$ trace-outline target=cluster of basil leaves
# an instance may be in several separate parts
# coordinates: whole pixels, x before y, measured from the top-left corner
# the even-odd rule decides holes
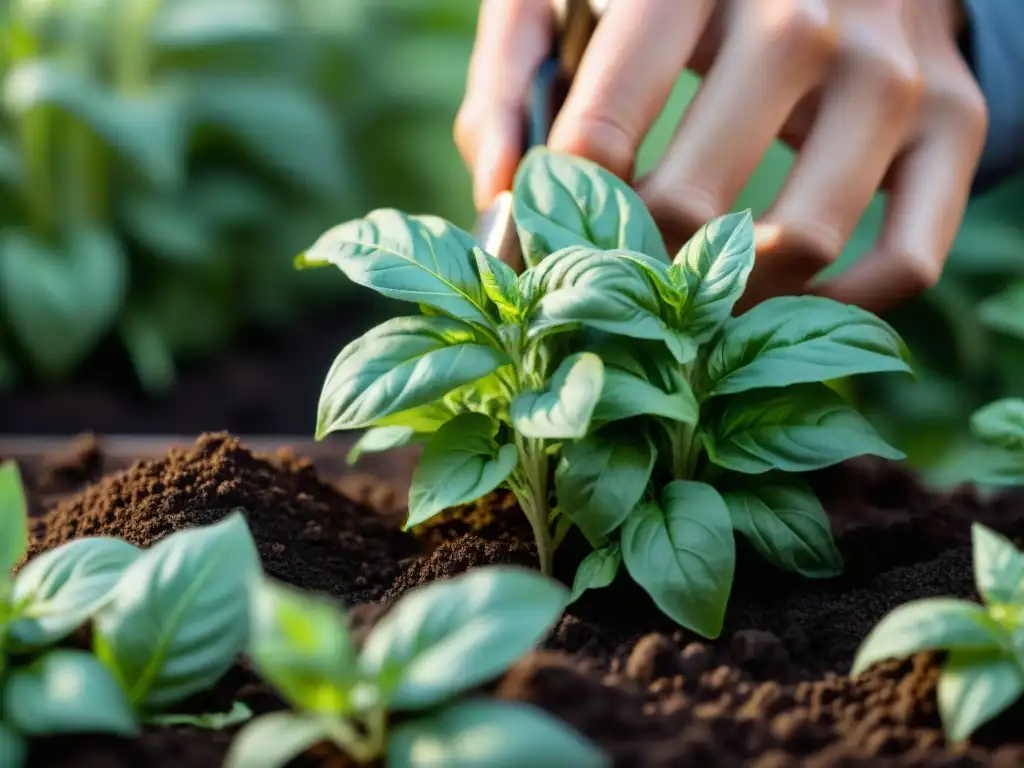
[[[856,676],[881,660],[907,656],[924,651],[949,651],[940,673],[937,689],[938,709],[947,738],[955,743],[965,740],[980,726],[1002,713],[1024,694],[1024,556],[1008,539],[975,522],[972,528],[973,558],[975,584],[984,604],[949,598],[928,598],[904,604],[891,612],[872,630],[858,651],[851,673]]]
[[[543,638],[564,611],[569,590],[533,570],[509,566],[489,566],[417,589],[400,599],[373,629],[359,650],[353,645],[344,611],[323,596],[304,593],[265,578],[254,584],[252,592],[252,625],[249,654],[262,677],[273,685],[294,710],[258,716],[237,735],[226,761],[226,768],[277,768],[318,743],[332,744],[362,765],[384,757],[389,768],[444,766],[448,768],[513,768],[530,765],[563,765],[578,768],[600,768],[611,765],[611,759],[563,722],[528,704],[485,697],[456,698],[494,679]]]
[[[299,260],[300,266],[335,264],[355,283],[421,306],[424,315],[392,319],[344,348],[329,372],[320,398],[317,433],[371,427],[355,451],[380,450],[417,440],[425,444],[412,481],[409,526],[503,486],[512,490],[533,527],[543,570],[550,571],[552,551],[570,528],[576,525],[595,548],[577,573],[575,592],[611,583],[621,564],[667,616],[710,638],[720,634],[735,566],[734,529],[777,566],[812,577],[834,576],[842,567],[824,510],[799,475],[864,454],[902,458],[826,381],[872,372],[910,372],[909,351],[889,325],[860,309],[816,296],[772,298],[739,317],[731,316],[754,263],[753,223],[748,211],[710,221],[671,260],[654,221],[633,189],[595,164],[540,148],[527,154],[514,182],[512,207],[527,270],[520,276],[483,250],[470,235],[439,219],[382,209],[328,231]]]
[[[28,541],[26,503],[16,464],[0,466],[0,766],[19,768],[26,759],[29,739],[57,734],[106,733],[127,737],[137,736],[143,723],[170,724],[183,722],[220,728],[248,718],[250,713],[238,706],[230,713],[195,717],[173,714],[172,707],[191,695],[210,687],[226,672],[245,648],[249,629],[248,583],[259,570],[258,554],[241,512],[235,512],[217,524],[176,532],[145,551],[115,537],[78,538],[28,561],[13,578],[8,573],[24,556]],[[93,652],[65,643],[72,634],[91,623]]]

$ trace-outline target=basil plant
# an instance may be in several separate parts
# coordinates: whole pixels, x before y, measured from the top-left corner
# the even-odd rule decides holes
[[[259,580],[252,589],[253,621],[249,654],[262,677],[274,686],[294,710],[260,716],[239,733],[225,762],[226,768],[278,768],[321,742],[333,745],[361,765],[383,758],[388,768],[515,768],[528,765],[562,765],[583,768],[610,766],[612,760],[567,725],[531,705],[477,696],[461,697],[497,677],[548,633],[563,611],[569,592],[560,584],[528,569],[493,565],[414,590],[397,602],[373,629],[359,650],[350,637],[345,613],[325,597],[295,590],[270,580]]]
[[[1009,540],[976,522],[972,527],[973,559],[975,583],[983,604],[950,598],[927,598],[902,605],[891,612],[872,630],[858,651],[851,673],[856,676],[883,659],[904,657],[924,651],[948,651],[938,681],[937,698],[940,717],[948,740],[958,742],[965,740],[979,727],[1007,709],[1024,694],[1024,556]]]
[[[682,625],[711,638],[720,633],[735,566],[734,529],[774,565],[812,577],[834,576],[842,567],[823,508],[799,475],[864,454],[902,458],[826,381],[875,372],[910,372],[909,351],[890,326],[864,310],[812,295],[769,299],[738,318],[731,315],[754,263],[753,221],[748,211],[708,222],[672,259],[643,202],[629,186],[591,162],[539,148],[528,153],[514,182],[512,207],[527,270],[520,276],[480,248],[470,235],[437,219],[383,210],[328,231],[300,260],[300,265],[336,264],[354,281],[390,297],[419,304],[424,314],[391,320],[344,348],[327,376],[319,404],[317,434],[370,427],[355,451],[379,450],[414,441],[425,444],[410,491],[409,526],[503,486],[511,489],[532,525],[543,571],[550,572],[553,550],[574,525],[595,548],[576,574],[575,593],[612,582],[621,565],[665,613]]]
[[[26,504],[16,464],[0,466],[0,765],[16,768],[25,763],[29,738],[56,734],[107,733],[128,737],[139,735],[142,722],[160,722],[167,709],[211,685],[234,663],[246,644],[248,628],[246,586],[259,560],[243,517],[237,513],[216,525],[177,532],[145,551],[115,537],[78,538],[32,559],[12,578],[7,572],[23,558],[28,544]],[[92,624],[93,652],[64,643],[74,632]]]

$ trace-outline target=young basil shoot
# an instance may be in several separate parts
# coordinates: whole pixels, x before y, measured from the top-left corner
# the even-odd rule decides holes
[[[529,270],[519,277],[476,245],[469,235],[435,218],[380,211],[327,232],[302,258],[305,265],[336,263],[354,282],[421,306],[428,314],[387,322],[345,348],[327,376],[319,406],[317,437],[342,429],[371,428],[355,452],[383,449],[414,440],[425,443],[410,495],[410,526],[502,486],[510,488],[532,524],[543,571],[550,571],[553,550],[574,525],[596,549],[579,570],[574,593],[610,583],[621,565],[665,613],[684,626],[712,638],[720,633],[733,578],[736,530],[773,564],[811,577],[830,577],[842,569],[825,514],[813,493],[796,475],[864,454],[902,458],[826,381],[860,374],[910,371],[908,350],[889,325],[863,310],[814,296],[771,298],[738,318],[731,315],[754,264],[753,223],[749,212],[727,215],[706,224],[670,261],[649,211],[628,186],[593,163],[539,148],[527,154],[514,182],[512,207]]]
[[[252,587],[253,619],[249,653],[261,676],[276,688],[294,710],[264,715],[246,726],[234,741],[225,768],[282,767],[314,745],[329,743],[362,765],[384,757],[389,768],[432,766],[511,768],[536,764],[597,768],[611,765],[610,759],[569,727],[531,705],[486,698],[458,698],[501,675],[515,661],[541,641],[562,613],[568,593],[563,586],[531,570],[507,566],[490,566],[414,590],[400,600],[375,626],[360,650],[354,647],[343,611],[324,597],[300,592],[270,580],[257,581]]]
[[[24,557],[28,544],[26,503],[16,464],[0,465],[0,713],[0,764],[14,768],[24,763],[28,738],[63,733],[107,732],[125,737],[139,734],[142,721],[158,720],[168,707],[213,684],[236,660],[247,642],[248,622],[247,581],[260,570],[255,548],[242,514],[235,512],[219,524],[177,532],[145,551],[117,538],[78,538],[29,560],[12,579],[8,571]],[[59,647],[59,643],[91,621],[94,632],[94,652]]]
[[[860,674],[876,662],[926,651],[949,651],[941,670],[937,690],[939,714],[948,740],[955,743],[965,740],[980,726],[999,715],[1024,694],[1024,555],[1007,539],[977,523],[972,526],[973,558],[976,588],[983,601],[982,605],[953,598],[928,598],[905,604],[892,611],[870,633],[858,651],[851,674]]]
[[[986,449],[981,470],[971,474],[970,479],[982,485],[1011,486],[1024,484],[1024,398],[1005,398],[991,403],[981,408],[972,416],[970,424],[972,434]]]

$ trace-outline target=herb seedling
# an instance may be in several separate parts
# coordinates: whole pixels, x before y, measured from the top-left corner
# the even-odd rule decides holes
[[[850,674],[858,675],[877,662],[925,651],[948,651],[937,686],[939,714],[947,737],[952,742],[964,741],[979,727],[1004,711],[1024,694],[1024,555],[1006,538],[977,523],[972,526],[973,559],[976,588],[983,601],[983,605],[952,598],[929,598],[908,603],[893,610],[870,632],[858,652]]]
[[[1000,486],[1024,485],[1024,398],[1004,398],[991,403],[978,410],[972,417],[970,423],[971,433],[986,449],[981,470],[972,474],[970,479],[982,484]]]
[[[232,665],[245,646],[248,630],[247,583],[260,565],[243,516],[237,512],[219,524],[175,533],[145,551],[119,539],[101,537],[76,539],[31,559],[13,579],[7,572],[24,557],[28,542],[25,498],[16,464],[0,466],[0,757],[0,765],[16,767],[23,763],[29,737],[63,733],[105,732],[125,736],[138,735],[141,722],[159,722],[168,707],[213,684]],[[93,653],[58,645],[90,621],[95,635]]]
[[[608,758],[569,727],[533,706],[488,698],[458,699],[462,695],[497,677],[545,636],[561,614],[567,598],[565,587],[535,572],[517,567],[491,566],[422,587],[404,596],[374,628],[359,651],[352,645],[343,611],[323,597],[300,592],[266,579],[253,585],[253,624],[249,653],[262,677],[274,686],[295,711],[263,715],[245,727],[233,743],[225,768],[280,767],[316,744],[330,743],[362,765],[385,757],[388,768],[489,765],[498,768],[543,764],[587,768],[611,765]]]
[[[537,148],[526,156],[513,187],[513,210],[528,270],[519,277],[480,249],[469,235],[435,218],[380,211],[327,232],[299,261],[303,264],[335,263],[356,283],[425,307],[428,315],[387,322],[344,349],[327,377],[319,407],[317,436],[341,429],[373,427],[356,450],[382,450],[414,439],[425,443],[410,495],[410,525],[504,485],[513,491],[532,525],[544,571],[558,542],[575,524],[596,550],[580,567],[574,592],[611,583],[621,564],[667,615],[709,638],[720,633],[735,566],[734,530],[741,532],[770,563],[814,578],[834,575],[842,569],[825,514],[810,488],[796,476],[863,454],[902,458],[826,381],[870,372],[910,371],[908,350],[890,326],[867,312],[817,296],[769,299],[740,317],[731,317],[754,263],[753,224],[749,212],[724,216],[705,225],[671,261],[650,214],[630,187],[590,162]]]

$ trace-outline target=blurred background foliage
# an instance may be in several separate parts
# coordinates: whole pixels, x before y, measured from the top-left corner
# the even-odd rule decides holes
[[[451,125],[462,94],[478,6],[473,0],[0,0],[3,121],[0,152],[0,387],[53,385],[73,379],[103,339],[118,337],[144,389],[157,396],[172,387],[179,362],[224,353],[247,327],[287,327],[313,302],[353,301],[344,282],[292,269],[290,258],[330,225],[380,206],[435,213],[468,228],[473,222],[468,176],[451,141]],[[976,455],[964,435],[969,413],[997,396],[1024,393],[1024,178],[1018,178],[973,201],[941,285],[889,318],[905,336],[918,358],[919,382],[886,377],[847,390],[884,430],[939,482],[964,473]],[[763,211],[781,186],[793,156],[780,144],[769,153],[736,206]],[[640,155],[641,172],[655,162],[698,83],[685,74]],[[844,263],[865,251],[880,226],[884,201],[875,200],[844,255]]]

